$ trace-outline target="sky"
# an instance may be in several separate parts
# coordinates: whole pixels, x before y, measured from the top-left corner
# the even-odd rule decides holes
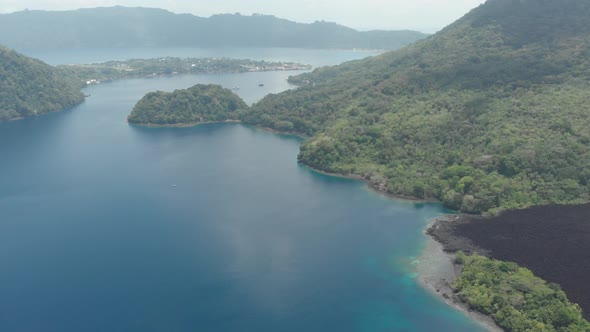
[[[334,22],[361,30],[378,29],[408,29],[431,33],[436,32],[464,15],[471,9],[476,7],[486,0],[0,0],[0,12],[5,13],[29,9],[62,10],[120,5],[125,6],[136,6],[162,8],[178,13],[189,13],[199,16],[207,16],[223,13],[240,13],[246,15],[256,13],[273,15],[299,22],[309,23],[318,20]]]

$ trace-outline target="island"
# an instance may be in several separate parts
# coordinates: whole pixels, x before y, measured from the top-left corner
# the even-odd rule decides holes
[[[217,85],[211,84],[207,85],[199,84],[187,89],[176,90],[172,93],[159,91],[148,93],[137,103],[128,118],[128,123],[149,126],[191,126],[204,123],[222,121],[227,122],[237,120],[239,111],[248,108],[247,104],[238,96],[230,90]]]
[[[76,77],[86,85],[99,84],[104,82],[122,79],[142,78],[189,74],[224,74],[273,71],[306,71],[313,68],[309,65],[290,62],[279,62],[259,61],[243,59],[217,58],[213,57],[203,58],[195,58],[163,57],[151,59],[134,59],[122,61],[111,61],[103,63],[62,65],[57,67],[69,75]]]

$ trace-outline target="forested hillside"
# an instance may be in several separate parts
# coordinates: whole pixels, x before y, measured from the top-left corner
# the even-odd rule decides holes
[[[42,62],[25,56],[7,48],[0,46],[0,121],[4,121],[32,116],[64,109],[76,105],[84,100],[84,95],[80,92],[81,84],[77,80]]]
[[[26,11],[0,15],[0,43],[21,50],[33,50],[67,48],[161,47],[282,47],[305,48],[339,48],[396,49],[410,44],[427,36],[422,33],[414,31],[359,31],[333,23],[325,22],[317,22],[310,24],[298,23],[267,15],[257,15],[248,16],[237,14],[216,15],[207,18],[184,14],[175,14],[162,9],[140,8],[111,7],[105,8],[82,9],[73,11]]]
[[[161,91],[149,93],[140,100],[136,105],[128,118],[129,123],[152,125],[184,125],[215,121],[232,120],[237,118],[236,111],[249,107],[244,103],[242,99],[230,90],[217,85],[207,85],[199,84],[187,89],[177,90],[171,93]]]
[[[590,331],[590,323],[583,318],[581,308],[577,305],[571,303],[559,285],[549,283],[533,275],[531,271],[514,263],[503,262],[476,255],[468,257],[459,252],[455,261],[462,265],[462,274],[453,286],[458,298],[472,309],[490,316],[495,320],[497,324],[507,331],[522,332],[528,331],[549,332],[561,331],[566,332]]]
[[[302,145],[299,161],[324,171],[364,176],[377,186],[397,195],[439,199],[449,207],[473,213],[489,212],[549,203],[572,203],[589,201],[590,178],[590,2],[583,0],[490,0],[437,34],[404,49],[368,59],[321,69],[290,79],[302,88],[266,97],[241,117],[244,122],[284,131],[295,131],[312,137]]]

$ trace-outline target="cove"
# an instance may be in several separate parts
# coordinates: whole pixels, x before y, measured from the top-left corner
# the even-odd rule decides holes
[[[438,204],[415,203],[391,200],[368,190],[362,182],[323,175],[296,164],[300,139],[277,135],[238,124],[216,124],[185,128],[146,128],[130,126],[124,120],[132,107],[147,91],[180,89],[202,82],[242,87],[238,92],[249,104],[260,99],[263,95],[288,89],[285,73],[254,73],[237,75],[189,76],[123,81],[87,88],[88,100],[77,108],[32,119],[0,124],[0,266],[0,330],[5,331],[299,331],[481,331],[480,327],[419,286],[411,262],[419,255],[425,240],[422,231],[428,220],[445,212]]]

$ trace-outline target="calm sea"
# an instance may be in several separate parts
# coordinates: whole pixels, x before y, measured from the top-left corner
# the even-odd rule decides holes
[[[428,219],[444,212],[438,204],[419,204],[390,200],[370,191],[360,182],[321,175],[297,164],[299,138],[280,136],[237,124],[209,125],[178,129],[154,129],[129,126],[124,120],[136,102],[148,91],[186,88],[197,83],[214,83],[241,88],[237,92],[250,104],[269,94],[292,88],[285,82],[290,73],[255,73],[233,75],[186,76],[122,81],[87,88],[84,92],[91,95],[84,104],[69,110],[23,121],[0,124],[0,331],[14,332],[173,331],[231,332],[240,331],[274,332],[481,331],[479,327],[420,287],[411,265],[426,240],[421,233]],[[65,51],[33,55],[54,64],[158,56],[217,56],[294,61],[318,65],[335,64],[373,54],[360,52],[264,49],[199,50],[195,49]]]

